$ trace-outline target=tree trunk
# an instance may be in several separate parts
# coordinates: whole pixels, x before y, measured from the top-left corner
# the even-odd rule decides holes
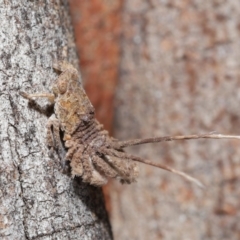
[[[78,179],[72,179],[65,175],[61,171],[60,161],[57,157],[49,158],[45,140],[46,134],[45,128],[48,117],[41,112],[36,111],[36,106],[28,105],[26,100],[19,95],[19,91],[34,92],[48,92],[57,76],[51,68],[53,59],[66,58],[77,67],[78,63],[68,11],[68,5],[66,0],[58,1],[52,1],[0,0],[0,58],[0,170],[0,239],[112,239],[110,227],[104,205],[101,189],[84,184]],[[47,102],[41,99],[40,106],[47,108]]]
[[[240,74],[240,47],[239,42],[240,36],[239,25],[240,1],[163,1],[125,0],[123,19],[124,29],[122,41],[122,61],[120,69],[120,79],[116,104],[115,137],[122,139],[207,132],[216,131],[224,133],[239,134],[240,118],[239,104],[240,100],[239,80]],[[168,239],[223,240],[227,239],[236,240],[240,239],[240,190],[239,185],[240,177],[240,153],[239,142],[235,141],[215,140],[195,140],[182,142],[172,142],[157,144],[150,144],[131,149],[131,153],[166,164],[190,174],[202,181],[207,187],[203,190],[170,173],[144,165],[140,166],[141,170],[138,182],[129,186],[121,186],[114,181],[111,191],[112,217],[113,231],[116,239]]]

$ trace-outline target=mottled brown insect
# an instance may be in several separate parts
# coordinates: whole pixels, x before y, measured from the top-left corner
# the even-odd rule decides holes
[[[137,161],[173,172],[186,178],[200,185],[200,182],[184,173],[173,169],[166,166],[125,153],[123,149],[129,146],[147,143],[186,139],[209,138],[220,138],[219,135],[212,134],[166,137],[120,141],[109,136],[107,131],[105,131],[100,123],[94,118],[94,108],[90,102],[84,90],[79,81],[79,75],[77,70],[70,64],[66,62],[57,62],[53,67],[61,73],[54,83],[52,90],[53,93],[27,94],[22,92],[21,95],[30,100],[34,98],[45,97],[54,103],[54,113],[49,119],[47,126],[47,143],[51,151],[55,150],[61,158],[63,162],[69,161],[71,169],[71,176],[80,176],[84,182],[97,186],[101,186],[107,183],[109,178],[117,178],[123,183],[131,183],[135,181],[138,175],[138,170]],[[64,133],[62,138],[60,133]]]

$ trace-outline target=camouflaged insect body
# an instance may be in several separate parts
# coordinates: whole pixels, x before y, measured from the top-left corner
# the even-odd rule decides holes
[[[137,166],[135,162],[128,160],[123,161],[113,156],[109,156],[101,151],[102,147],[106,150],[112,147],[114,139],[109,137],[108,132],[104,130],[102,126],[94,117],[94,109],[82,87],[79,82],[79,76],[77,70],[67,63],[60,63],[60,65],[54,67],[62,72],[56,81],[53,86],[53,92],[55,96],[55,102],[54,109],[55,115],[50,118],[48,125],[48,145],[58,150],[61,148],[61,138],[55,136],[59,134],[59,127],[64,134],[64,147],[67,151],[66,155],[64,160],[70,161],[71,170],[72,176],[81,176],[84,182],[99,186],[106,184],[108,178],[117,178],[124,183],[130,183],[134,181],[138,174]],[[122,153],[122,148],[118,150]]]

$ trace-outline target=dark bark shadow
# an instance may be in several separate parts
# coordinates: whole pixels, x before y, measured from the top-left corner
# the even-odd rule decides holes
[[[112,239],[113,238],[111,226],[109,220],[108,214],[105,207],[104,194],[103,196],[102,188],[89,185],[89,184],[82,182],[82,179],[79,177],[75,177],[73,180],[73,186],[75,194],[78,195],[81,200],[88,208],[88,209],[96,215],[98,220],[104,224],[106,229],[110,229],[111,235]]]
[[[31,109],[33,109],[38,112],[45,115],[45,116],[50,117],[54,112],[54,103],[45,105],[46,106],[42,106],[34,100],[28,100],[28,107]]]

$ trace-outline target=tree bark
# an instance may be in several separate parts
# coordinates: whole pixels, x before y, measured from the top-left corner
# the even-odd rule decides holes
[[[69,61],[77,67],[78,63],[68,11],[68,5],[66,0],[52,1],[0,0],[0,54],[1,58],[0,63],[0,163],[0,239],[112,239],[110,227],[104,205],[101,189],[84,184],[78,179],[72,179],[62,173],[59,158],[49,158],[45,140],[47,116],[36,110],[36,106],[28,105],[26,100],[19,95],[19,91],[31,92],[48,92],[57,76],[51,68],[53,60],[67,57]],[[49,109],[45,100],[41,100],[40,106]],[[44,112],[48,115],[51,112]]]
[[[154,136],[175,135],[216,131],[224,133],[239,134],[240,118],[239,106],[240,98],[239,82],[240,72],[240,47],[239,42],[240,36],[239,25],[240,1],[199,1],[195,0],[183,1],[163,1],[125,0],[123,19],[124,29],[122,41],[122,60],[120,70],[120,79],[116,102],[115,137],[122,139],[140,138]],[[165,239],[223,240],[227,239],[236,240],[240,239],[240,190],[239,186],[240,160],[240,150],[238,141],[207,140],[196,140],[183,142],[172,142],[157,144],[150,144],[130,149],[131,153],[156,161],[187,172],[200,180],[206,185],[206,189],[202,190],[197,187],[170,173],[144,165],[140,166],[141,170],[138,182],[129,186],[122,186],[115,182],[111,188],[112,208],[111,217],[115,239]]]

